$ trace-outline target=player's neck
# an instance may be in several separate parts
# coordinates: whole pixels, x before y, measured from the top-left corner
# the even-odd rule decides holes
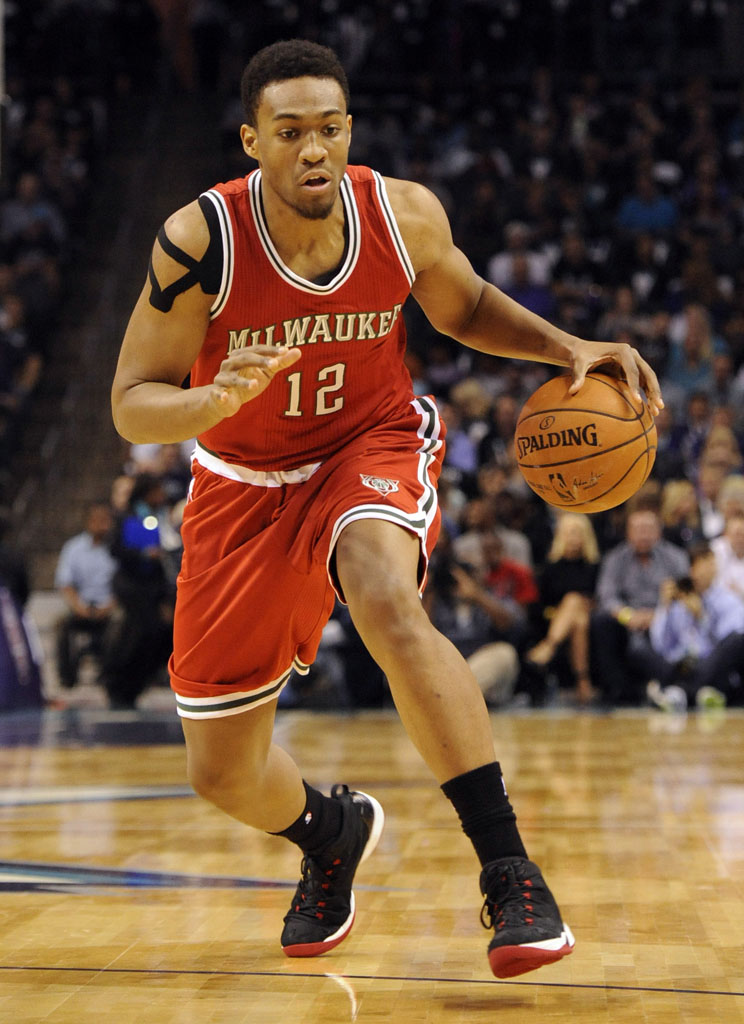
[[[323,219],[311,219],[304,217],[290,206],[270,193],[263,193],[262,198],[263,211],[270,237],[282,261],[294,272],[305,279],[313,280],[329,272],[339,264],[345,251],[346,228],[344,206],[339,195],[330,214]]]

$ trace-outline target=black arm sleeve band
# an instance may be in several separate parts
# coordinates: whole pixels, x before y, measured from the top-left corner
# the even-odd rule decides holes
[[[157,280],[151,257],[148,272],[149,280],[151,285],[150,304],[159,311],[169,312],[172,308],[175,298],[198,283],[205,295],[215,295],[219,292],[222,278],[223,258],[222,236],[216,209],[210,200],[202,196],[197,200],[208,225],[210,239],[207,249],[201,259],[197,261],[170,240],[165,231],[165,227],[161,226],[157,236],[158,242],[166,254],[186,268],[186,273],[163,289]]]

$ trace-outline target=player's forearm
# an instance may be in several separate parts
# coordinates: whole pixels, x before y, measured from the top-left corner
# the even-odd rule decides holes
[[[483,282],[480,296],[471,316],[458,327],[454,336],[462,343],[474,349],[498,356],[539,361],[562,366],[569,366],[577,339],[525,308],[487,282]]]
[[[131,443],[177,443],[194,437],[216,425],[225,416],[219,412],[213,399],[213,386],[187,389],[161,382],[143,382],[123,390],[114,390],[112,397],[112,408],[114,423],[119,434]]]

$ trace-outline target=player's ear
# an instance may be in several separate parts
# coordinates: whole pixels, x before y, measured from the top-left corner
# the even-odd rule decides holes
[[[243,148],[247,155],[256,160],[259,160],[258,151],[257,133],[254,128],[246,124],[242,124],[240,130],[240,135]]]

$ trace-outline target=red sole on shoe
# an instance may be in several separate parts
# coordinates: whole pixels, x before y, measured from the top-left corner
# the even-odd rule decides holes
[[[344,931],[340,934],[336,933],[330,940],[313,943],[296,944],[282,947],[284,954],[289,957],[315,957],[331,950],[341,943],[349,934],[356,916],[352,917]]]
[[[547,950],[525,946],[512,946],[498,947],[490,951],[488,955],[490,965],[493,973],[497,978],[504,979],[514,977],[529,972],[558,961],[571,953],[575,947],[571,944],[567,943],[558,950]]]

